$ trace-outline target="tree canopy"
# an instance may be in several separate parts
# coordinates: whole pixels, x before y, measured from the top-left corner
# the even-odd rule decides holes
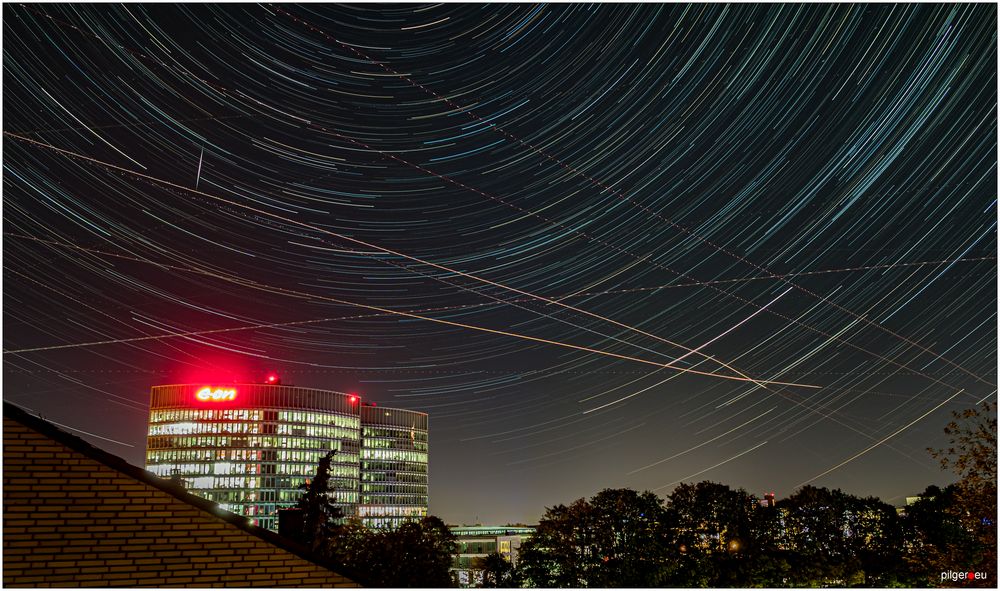
[[[940,573],[959,569],[996,573],[996,408],[988,404],[956,414],[945,430],[952,445],[931,453],[960,479],[947,487],[928,486],[915,502],[899,511],[876,498],[856,496],[837,489],[804,486],[785,499],[763,501],[746,491],[715,482],[680,483],[667,498],[628,489],[606,489],[591,497],[547,508],[533,536],[522,544],[516,565],[495,553],[476,562],[485,587],[846,587],[923,587],[955,584],[940,579]],[[298,506],[305,511],[306,539],[328,559],[365,576],[365,585],[381,587],[445,587],[454,583],[448,571],[457,548],[456,538],[436,516],[408,523],[395,530],[368,530],[356,519],[342,521],[332,505],[328,474],[332,453],[324,458]],[[992,578],[967,581],[963,586],[996,586]]]
[[[330,483],[330,467],[336,451],[331,451],[320,459],[317,467],[316,476],[301,487],[304,491],[296,506],[303,511],[303,530],[301,538],[304,543],[314,551],[320,551],[325,544],[334,536],[338,520],[343,519],[343,513],[334,503],[334,490]]]

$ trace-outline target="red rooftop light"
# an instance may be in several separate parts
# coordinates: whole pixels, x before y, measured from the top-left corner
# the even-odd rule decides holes
[[[358,398],[356,395],[352,394],[349,396],[349,400],[352,405],[357,403],[358,399]]]
[[[274,384],[278,382],[278,376],[272,373],[267,376],[266,381],[269,384]]]

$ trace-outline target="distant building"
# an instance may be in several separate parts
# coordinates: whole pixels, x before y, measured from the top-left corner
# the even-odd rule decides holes
[[[305,549],[252,524],[245,518],[220,509],[213,503],[189,493],[177,485],[130,464],[6,402],[3,411],[3,586],[7,587],[254,587],[357,587],[354,582],[329,568]]]
[[[176,480],[193,493],[219,504],[222,508],[247,517],[266,529],[277,530],[277,510],[295,505],[302,493],[300,487],[314,476],[320,458],[334,450],[331,474],[335,503],[347,516],[358,515],[371,527],[395,526],[407,519],[419,519],[427,514],[427,414],[364,404],[356,394],[282,385],[271,377],[268,384],[184,384],[152,387],[146,458],[147,469],[157,475]]]
[[[769,508],[775,506],[775,493],[771,492],[764,495],[763,499],[759,500],[759,506],[763,508]]]
[[[476,587],[482,584],[482,571],[475,568],[477,559],[484,558],[491,553],[498,553],[514,565],[517,564],[521,544],[534,534],[535,528],[530,526],[449,526],[450,531],[458,538],[458,553],[453,557],[452,573],[459,586],[465,588]]]
[[[900,507],[895,508],[897,515],[904,517],[907,515],[909,507],[922,500],[926,500],[930,501],[934,500],[935,496],[907,496],[905,499],[905,505]]]

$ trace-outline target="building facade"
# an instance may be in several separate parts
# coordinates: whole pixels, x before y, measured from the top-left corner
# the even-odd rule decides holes
[[[408,520],[419,520],[427,515],[428,497],[428,419],[427,414],[413,411],[387,408],[366,404],[361,407],[361,478],[358,514],[367,527],[394,528]]]
[[[534,534],[535,528],[531,526],[476,526],[449,526],[450,531],[457,537],[457,554],[453,556],[451,571],[457,586],[462,588],[482,587],[483,583],[483,573],[478,567],[477,561],[484,558],[490,554],[497,553],[513,565],[517,564],[521,544]]]
[[[381,497],[370,497],[363,515],[359,511],[362,476],[362,409],[375,407],[363,406],[358,396],[340,392],[273,384],[185,384],[152,387],[146,462],[147,470],[165,478],[177,480],[193,493],[219,504],[221,508],[251,518],[255,524],[276,531],[278,509],[293,506],[302,494],[300,487],[315,475],[319,459],[334,450],[331,478],[336,504],[347,516],[403,513],[402,504],[380,506]],[[427,425],[426,414],[392,409],[379,409],[391,416],[422,415],[422,455],[405,455],[409,470],[400,470],[400,476],[422,467],[424,494],[408,498],[423,505],[409,509],[408,515],[426,515]],[[389,478],[383,464],[373,461],[374,478]],[[383,437],[372,435],[373,445],[383,445]],[[419,425],[414,424],[412,441],[415,445]],[[395,525],[376,521],[371,526]]]

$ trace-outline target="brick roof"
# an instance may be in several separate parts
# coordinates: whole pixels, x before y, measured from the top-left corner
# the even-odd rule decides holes
[[[305,547],[266,529],[250,524],[250,519],[219,508],[216,503],[189,493],[180,485],[157,476],[89,443],[81,438],[66,432],[52,424],[6,401],[3,404],[3,416],[5,420],[12,420],[120,473],[157,489],[220,520],[224,521],[268,543],[325,569],[363,584],[364,577],[341,566],[331,564],[316,556]]]

